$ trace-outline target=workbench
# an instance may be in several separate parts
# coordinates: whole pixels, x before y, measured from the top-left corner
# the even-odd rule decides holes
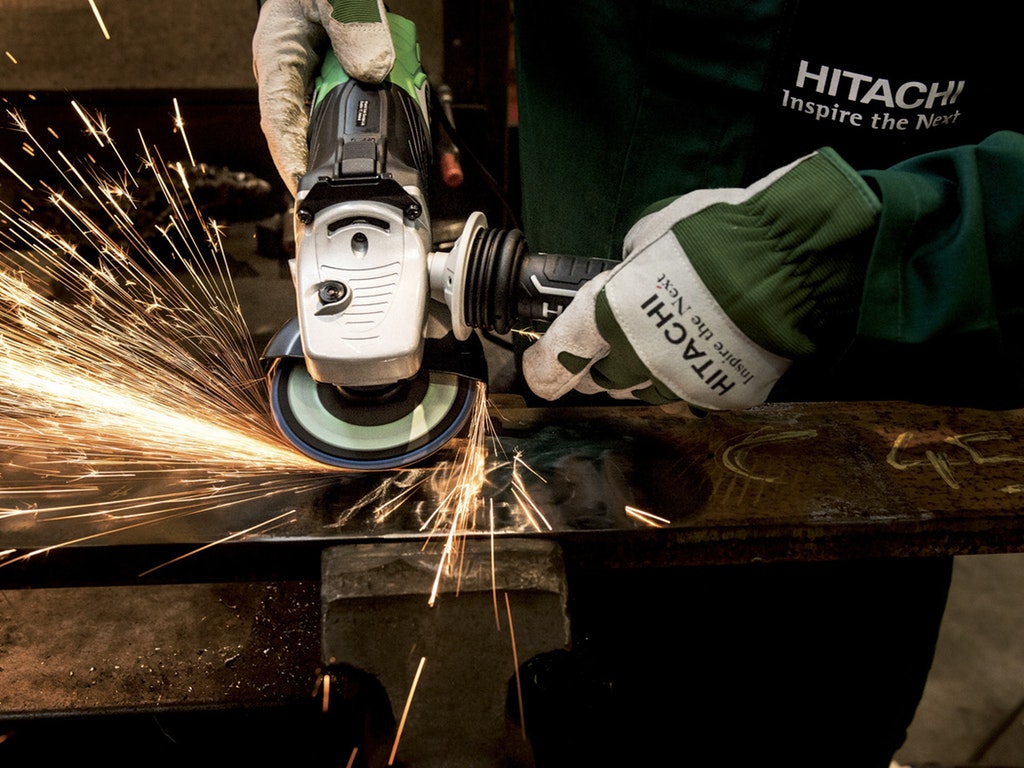
[[[397,765],[472,764],[486,754],[508,766],[529,766],[528,749],[504,713],[514,662],[570,643],[563,561],[570,557],[578,570],[809,560],[922,557],[1024,551],[1024,417],[1017,411],[995,412],[888,402],[779,404],[694,418],[651,407],[534,408],[499,400],[492,402],[494,468],[481,491],[486,503],[459,535],[457,566],[442,573],[445,532],[430,521],[437,504],[426,483],[385,514],[372,512],[376,490],[393,499],[423,469],[362,475],[340,473],[295,485],[295,492],[233,504],[213,504],[204,511],[137,527],[96,515],[0,516],[0,722],[29,732],[41,722],[89,720],[91,729],[128,718],[173,730],[173,718],[213,712],[220,735],[267,722],[299,724],[314,742],[330,722],[387,728],[371,712],[381,707],[398,721],[423,658],[422,686],[411,700]],[[322,687],[324,673],[343,685],[329,706]],[[119,496],[146,492],[126,475]],[[433,726],[440,711],[453,726],[447,734]],[[433,584],[441,584],[436,603],[430,604]],[[523,488],[536,506],[522,504]]]

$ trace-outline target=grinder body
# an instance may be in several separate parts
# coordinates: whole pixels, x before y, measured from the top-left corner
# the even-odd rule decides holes
[[[429,211],[425,198],[432,151],[427,110],[429,84],[420,66],[414,25],[404,18],[388,14],[398,59],[386,83],[372,86],[350,79],[331,52],[324,58],[311,103],[308,170],[300,181],[295,203],[296,256],[290,263],[298,314],[271,341],[266,350],[271,411],[283,435],[302,452],[328,465],[357,470],[391,469],[419,461],[447,443],[467,423],[472,411],[474,378],[485,378],[482,354],[468,375],[430,369],[422,364],[429,337],[444,338],[449,330],[431,317],[427,265],[432,244]],[[460,360],[466,356],[452,352],[442,358]]]
[[[429,211],[425,198],[431,151],[426,105],[427,77],[419,70],[376,87],[349,79],[332,56],[325,60],[314,95],[309,132],[309,171],[300,181],[296,204],[296,258],[291,262],[306,367],[315,380],[341,386],[381,386],[414,376],[421,366],[429,292],[427,262],[432,243]]]
[[[296,256],[290,263],[298,315],[272,339],[263,356],[267,364],[271,411],[283,435],[302,452],[328,465],[357,470],[393,469],[419,462],[450,442],[469,423],[487,367],[475,329],[507,333],[516,317],[551,320],[586,280],[616,262],[528,252],[521,232],[489,229],[483,213],[473,213],[450,251],[434,252],[427,192],[432,160],[428,81],[420,66],[414,25],[405,18],[388,14],[398,59],[386,83],[370,85],[351,80],[330,53],[323,63],[311,104],[308,171],[300,181],[295,203]]]

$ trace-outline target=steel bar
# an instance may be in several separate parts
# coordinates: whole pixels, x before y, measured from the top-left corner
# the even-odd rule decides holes
[[[994,412],[887,402],[779,404],[696,419],[668,415],[653,407],[619,407],[552,409],[494,405],[495,466],[482,492],[492,509],[495,534],[549,537],[605,563],[610,557],[623,567],[665,564],[744,562],[757,560],[982,553],[1023,550],[1024,420],[1019,412]],[[397,540],[437,541],[438,535],[428,524],[439,502],[429,482],[411,490],[387,515],[375,514],[372,499],[378,490],[391,499],[414,484],[409,478],[437,476],[433,466],[407,472],[325,475],[286,494],[234,503],[215,498],[202,510],[134,525],[113,516],[35,513],[0,517],[0,584],[8,586],[125,582],[153,580],[317,578],[318,550],[332,544]],[[134,479],[126,467],[125,480],[112,491],[120,499],[166,491],[203,477],[201,469],[175,474],[164,489]],[[517,472],[537,511],[526,509],[512,485],[509,457],[517,455],[530,466]],[[102,503],[93,490],[62,489],[61,505]],[[491,524],[480,518],[466,536],[484,535]],[[51,500],[42,494],[31,502],[42,510]],[[259,527],[286,512],[282,524]],[[23,481],[8,470],[5,482]]]

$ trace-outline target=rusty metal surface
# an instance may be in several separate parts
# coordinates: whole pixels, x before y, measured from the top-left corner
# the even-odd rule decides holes
[[[127,714],[148,711],[170,712],[218,707],[255,707],[284,702],[310,702],[319,660],[319,586],[314,582],[303,583],[197,584],[6,590],[0,597],[0,711],[5,718],[50,713],[83,712]]]
[[[675,563],[745,562],[757,559],[798,559],[1016,551],[1023,549],[1024,421],[1018,412],[997,412],[872,402],[774,405],[694,420],[666,414],[654,407],[621,407],[557,410],[496,406],[492,414],[502,454],[521,455],[533,470],[519,472],[540,514],[527,513],[511,491],[508,462],[495,467],[485,488],[497,535],[550,536],[599,562],[613,557],[621,566]],[[149,566],[192,552],[188,558],[160,570],[160,578],[193,578],[185,569],[221,568],[244,578],[291,575],[289,562],[315,578],[318,550],[333,543],[432,538],[429,520],[437,508],[437,492],[425,484],[387,515],[374,515],[369,496],[390,482],[389,496],[408,486],[415,472],[331,475],[290,494],[238,504],[213,503],[203,512],[134,526],[99,514],[0,518],[0,550],[7,553],[0,584],[65,572],[68,583],[98,578],[111,568],[132,579]],[[128,478],[115,492],[122,498],[155,491]],[[239,537],[239,532],[290,511],[284,523]],[[655,525],[627,515],[629,505],[664,519]],[[27,552],[57,546],[42,556],[9,564]],[[74,508],[74,488],[67,486],[61,502]],[[82,505],[103,501],[83,492]],[[236,537],[206,550],[200,548],[228,537]],[[477,534],[490,523],[477,519]]]

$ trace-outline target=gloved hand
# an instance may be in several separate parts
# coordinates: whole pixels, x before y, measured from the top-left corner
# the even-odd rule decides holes
[[[393,65],[395,53],[382,0],[266,0],[261,9],[253,41],[253,58],[261,116],[261,124],[273,161],[290,191],[295,195],[298,178],[306,172],[308,119],[306,98],[320,63],[320,52],[328,39],[345,72],[354,79],[371,83],[382,82]]]
[[[740,409],[763,403],[794,358],[812,354],[840,317],[848,319],[857,311],[870,242],[882,205],[865,181],[831,149],[822,149],[774,172],[745,189],[700,190],[661,204],[638,221],[625,237],[623,263],[589,281],[541,339],[524,352],[523,369],[528,385],[541,397],[554,400],[573,389],[590,394],[605,391],[618,398],[638,398],[654,405],[682,401],[706,409]]]

